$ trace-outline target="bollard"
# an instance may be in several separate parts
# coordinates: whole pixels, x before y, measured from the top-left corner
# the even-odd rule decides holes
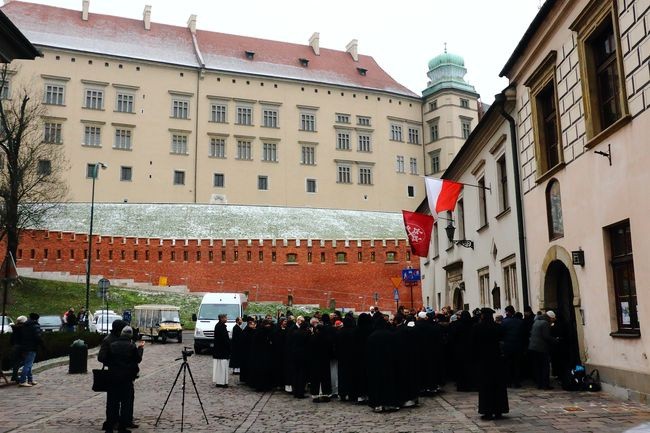
[[[80,339],[73,342],[70,348],[69,361],[69,374],[74,374],[87,373],[87,367],[88,347],[84,341]]]

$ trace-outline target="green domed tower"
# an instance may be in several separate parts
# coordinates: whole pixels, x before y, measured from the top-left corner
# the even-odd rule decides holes
[[[460,56],[452,53],[448,53],[445,49],[445,52],[435,57],[429,61],[428,66],[429,70],[427,74],[430,80],[427,87],[423,92],[423,96],[426,97],[438,91],[446,89],[452,89],[459,90],[475,94],[477,96],[475,88],[464,80],[467,71],[464,65],[464,59]]]

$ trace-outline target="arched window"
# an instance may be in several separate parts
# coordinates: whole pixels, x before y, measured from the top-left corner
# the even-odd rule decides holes
[[[546,191],[547,217],[549,237],[550,240],[558,239],[564,236],[562,209],[560,187],[558,180],[553,179],[548,184]]]

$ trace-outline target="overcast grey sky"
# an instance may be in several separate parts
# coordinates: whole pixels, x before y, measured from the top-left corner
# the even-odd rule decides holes
[[[498,74],[537,12],[542,0],[401,0],[394,2],[375,0],[281,0],[277,1],[259,0],[229,1],[211,0],[90,0],[90,12],[100,13],[140,19],[145,4],[152,4],[152,21],[181,26],[185,26],[190,13],[198,16],[197,27],[201,29],[302,44],[307,44],[312,32],[319,31],[321,47],[342,50],[351,39],[359,39],[359,53],[371,56],[396,80],[418,94],[427,86],[427,63],[433,57],[443,52],[445,41],[450,52],[463,56],[468,70],[466,80],[473,84],[485,102],[492,103],[495,94],[507,86],[507,80],[498,78]],[[31,0],[34,2],[81,10],[82,0]]]

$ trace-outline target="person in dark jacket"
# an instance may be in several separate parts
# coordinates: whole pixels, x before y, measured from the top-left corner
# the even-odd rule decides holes
[[[374,331],[367,337],[366,348],[366,361],[368,380],[368,403],[376,412],[380,412],[397,410],[400,406],[398,387],[398,380],[395,368],[397,353],[389,348],[394,347],[396,341],[394,332],[389,329],[389,325],[381,313],[375,313],[372,320]]]
[[[310,334],[309,325],[301,315],[296,318],[296,327],[290,333],[288,337],[287,346],[288,355],[293,366],[291,377],[291,387],[294,398],[304,398],[305,389],[307,380],[307,343]]]
[[[473,334],[474,322],[469,312],[464,309],[461,313],[460,318],[450,324],[449,329],[449,343],[451,347],[455,371],[455,376],[457,391],[462,392],[466,392],[474,390],[476,385],[475,370],[475,355],[473,349]]]
[[[118,318],[112,322],[110,334],[105,337],[100,346],[97,360],[110,370],[112,368],[110,362],[110,345],[117,340],[120,336],[122,330],[128,323]],[[120,403],[114,390],[110,387],[107,392],[106,409],[106,419],[101,428],[106,431],[112,431],[117,421],[119,420],[121,412],[129,413],[128,404],[120,408]],[[133,421],[131,417],[131,422],[129,427],[133,427]]]
[[[230,340],[226,326],[227,318],[227,314],[218,314],[218,322],[215,326],[214,331],[213,367],[213,381],[216,385],[216,387],[228,387],[229,362],[231,354],[231,349]]]
[[[310,392],[312,397],[312,401],[316,403],[321,402],[327,402],[331,401],[332,388],[330,368],[330,364],[331,342],[328,330],[317,318],[311,318],[310,334],[307,343],[307,350],[309,374]]]
[[[24,363],[24,349],[22,341],[22,329],[24,324],[27,320],[27,316],[19,316],[14,324],[11,325],[12,329],[12,332],[10,336],[10,343],[12,347],[11,352],[12,373],[10,381],[18,383],[19,381],[19,369]]]
[[[253,366],[253,354],[251,350],[255,333],[256,333],[257,323],[254,317],[250,316],[246,318],[247,325],[243,330],[241,338],[241,347],[240,382],[249,383],[251,379],[251,370]]]
[[[531,332],[528,349],[533,361],[533,370],[538,389],[553,389],[550,385],[550,352],[552,347],[555,343],[555,339],[551,335],[550,323],[551,317],[555,317],[553,310],[546,313],[539,313],[535,319]]]
[[[524,344],[526,332],[525,325],[523,320],[515,316],[515,311],[514,306],[510,305],[505,308],[506,315],[501,326],[503,331],[503,351],[507,377],[507,385],[517,388],[521,387],[520,381],[521,379],[521,365],[525,348]]]
[[[355,323],[353,318],[346,316],[343,320],[343,327],[336,335],[336,341],[335,341],[338,357],[338,392],[339,396],[342,401],[356,401],[357,397],[354,384],[355,379],[354,374],[354,367],[355,361],[354,357],[355,351]]]
[[[240,373],[242,349],[241,347],[242,339],[241,339],[243,330],[241,326],[243,322],[241,317],[237,317],[235,321],[235,325],[233,326],[231,342],[231,355],[229,363],[229,367],[233,369],[233,375],[237,375]]]
[[[37,384],[33,379],[32,372],[32,367],[39,347],[44,347],[42,336],[42,331],[38,322],[40,316],[36,313],[30,313],[29,318],[24,324],[21,333],[21,338],[24,354],[24,365],[19,380],[19,385],[25,387],[30,387]]]
[[[249,384],[258,391],[270,391],[274,386],[273,355],[272,347],[273,343],[272,337],[273,331],[273,324],[272,319],[264,319],[258,327],[252,339],[251,354],[251,372]]]
[[[125,326],[122,330],[119,338],[110,344],[109,355],[109,365],[111,365],[111,387],[118,403],[122,408],[118,419],[112,418],[108,420],[109,425],[113,426],[117,421],[119,433],[130,433],[128,427],[132,422],[130,417],[133,412],[133,407],[132,409],[134,389],[133,383],[139,372],[139,364],[142,360],[144,341],[140,341],[137,347],[133,340],[133,329],[129,326]],[[106,430],[112,432],[112,428]]]
[[[483,420],[500,419],[504,413],[509,413],[509,408],[506,383],[503,370],[503,363],[500,351],[500,342],[502,338],[502,328],[493,319],[494,310],[487,308],[482,308],[480,321],[474,328],[474,345],[477,354],[479,394],[478,410]]]

